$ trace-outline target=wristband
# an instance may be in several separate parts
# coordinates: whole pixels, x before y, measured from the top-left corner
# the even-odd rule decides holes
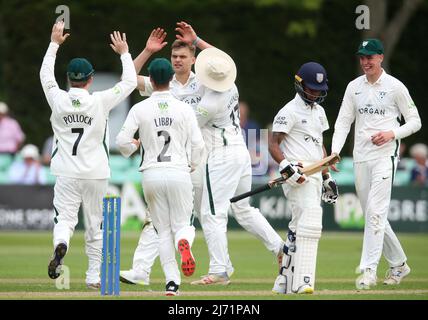
[[[287,166],[291,164],[290,163],[287,159],[284,158],[279,164],[279,167],[281,170]]]
[[[198,42],[200,41],[200,38],[197,36],[195,40],[192,42],[192,46],[195,46],[196,47]]]

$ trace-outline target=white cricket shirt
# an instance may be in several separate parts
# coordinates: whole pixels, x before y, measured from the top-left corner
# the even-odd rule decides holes
[[[206,146],[208,152],[215,148],[232,145],[246,146],[241,130],[239,116],[239,93],[235,84],[231,89],[225,92],[220,92],[214,91],[205,87],[205,91],[200,102],[196,108],[196,115]]]
[[[142,155],[142,163],[140,167],[140,171],[150,168],[174,168],[189,172],[191,167],[196,167],[200,161],[203,153],[204,143],[194,112],[189,105],[174,98],[169,91],[155,91],[149,98],[133,106],[129,112],[126,120],[121,130],[116,139],[116,142],[121,152],[125,157],[129,157],[137,148],[132,142],[136,131],[138,130],[141,143]]]
[[[289,161],[302,161],[313,162],[321,160],[324,156],[323,149],[323,132],[329,129],[328,121],[323,107],[317,104],[312,107],[306,104],[297,93],[295,98],[286,104],[277,114],[274,119],[273,123],[272,132],[279,132],[287,134],[279,146],[285,158]]]
[[[60,89],[55,79],[54,70],[56,55],[59,45],[51,42],[44,58],[40,72],[41,83],[49,105],[52,111],[50,119],[55,138],[51,164],[51,171],[53,175],[81,179],[106,179],[110,177],[110,169],[108,163],[109,152],[108,147],[108,117],[110,110],[126,98],[137,87],[137,77],[130,53],[123,54],[121,58],[123,70],[122,80],[111,89],[91,94],[84,89],[72,88],[68,92]]]
[[[421,121],[416,107],[407,89],[402,82],[383,71],[378,80],[374,84],[369,83],[365,75],[363,75],[350,82],[347,87],[335,126],[335,130],[332,142],[332,152],[340,153],[350,129],[351,124],[355,121],[355,138],[353,156],[355,162],[360,162],[372,160],[387,156],[398,156],[399,144],[399,140],[408,136],[421,128]],[[377,146],[371,142],[371,136],[381,131],[389,131],[391,130],[395,133],[395,139],[381,146]],[[400,126],[400,121],[402,114],[406,122],[403,126]]]
[[[170,92],[175,98],[188,104],[195,110],[197,105],[201,100],[202,95],[203,97],[205,87],[197,81],[195,74],[191,71],[189,78],[184,85],[176,79],[175,73],[170,83]],[[141,96],[149,96],[153,93],[153,88],[149,77],[144,77],[144,81],[145,91],[140,91]]]

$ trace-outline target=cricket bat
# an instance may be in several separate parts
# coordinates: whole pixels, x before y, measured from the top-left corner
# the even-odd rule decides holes
[[[319,172],[340,161],[340,156],[334,152],[333,154],[313,164],[303,168],[298,171],[303,174],[307,176]],[[234,197],[230,199],[230,202],[233,203],[243,199],[250,196],[269,190],[282,184],[289,178],[289,175],[286,171],[282,176],[276,179],[270,181],[266,184],[260,187],[250,191]]]

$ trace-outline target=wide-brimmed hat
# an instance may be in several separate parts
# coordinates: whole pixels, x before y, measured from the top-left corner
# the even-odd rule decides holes
[[[237,73],[236,66],[232,58],[226,53],[216,48],[209,48],[202,51],[197,57],[195,64],[195,71],[197,79],[205,86],[215,91],[222,92],[229,90],[233,87]]]

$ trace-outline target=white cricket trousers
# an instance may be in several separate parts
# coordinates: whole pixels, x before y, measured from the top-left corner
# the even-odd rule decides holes
[[[252,173],[250,156],[245,146],[225,146],[212,150],[207,159],[201,203],[201,215],[200,220],[208,248],[210,259],[209,274],[218,274],[230,271],[231,265],[228,251],[227,234],[228,210],[230,206],[230,197],[249,191],[252,184]],[[258,209],[250,206],[248,198],[232,204],[232,208],[235,218],[240,225],[263,242],[267,249],[276,256],[282,250],[283,242],[281,238],[275,231]]]
[[[103,233],[101,228],[103,217],[103,197],[106,195],[108,183],[107,179],[94,180],[69,178],[58,176],[54,188],[54,197],[53,201],[55,217],[54,218],[53,240],[54,248],[61,242],[66,244],[69,251],[70,247],[70,241],[78,221],[78,216],[79,208],[82,204],[85,229],[85,233],[86,253],[88,257],[89,263],[88,269],[86,273],[86,283],[100,283],[100,268],[102,256],[102,241]]]
[[[369,268],[376,271],[383,251],[383,253],[387,261],[391,267],[399,266],[407,260],[406,256],[397,237],[391,227],[387,219],[389,210],[392,186],[397,164],[397,157],[385,157],[383,158],[362,162],[354,163],[356,192],[360,200],[361,206],[364,213],[365,223],[362,254],[360,264],[360,270],[364,272],[364,269]]]
[[[154,227],[158,233],[159,241],[159,254],[161,263],[166,279],[166,283],[173,280],[178,286],[181,282],[181,279],[175,255],[174,246],[178,251],[178,241],[182,239],[186,239],[192,247],[195,235],[195,229],[193,226],[192,211],[193,205],[192,186],[190,173],[181,170],[170,168],[152,168],[143,171],[142,176],[142,184],[144,192],[144,196],[151,216]]]
[[[151,218],[143,227],[136,250],[135,251],[133,259],[133,264],[132,269],[139,273],[146,273],[150,275],[152,267],[156,259],[159,254],[159,240],[153,225]]]

